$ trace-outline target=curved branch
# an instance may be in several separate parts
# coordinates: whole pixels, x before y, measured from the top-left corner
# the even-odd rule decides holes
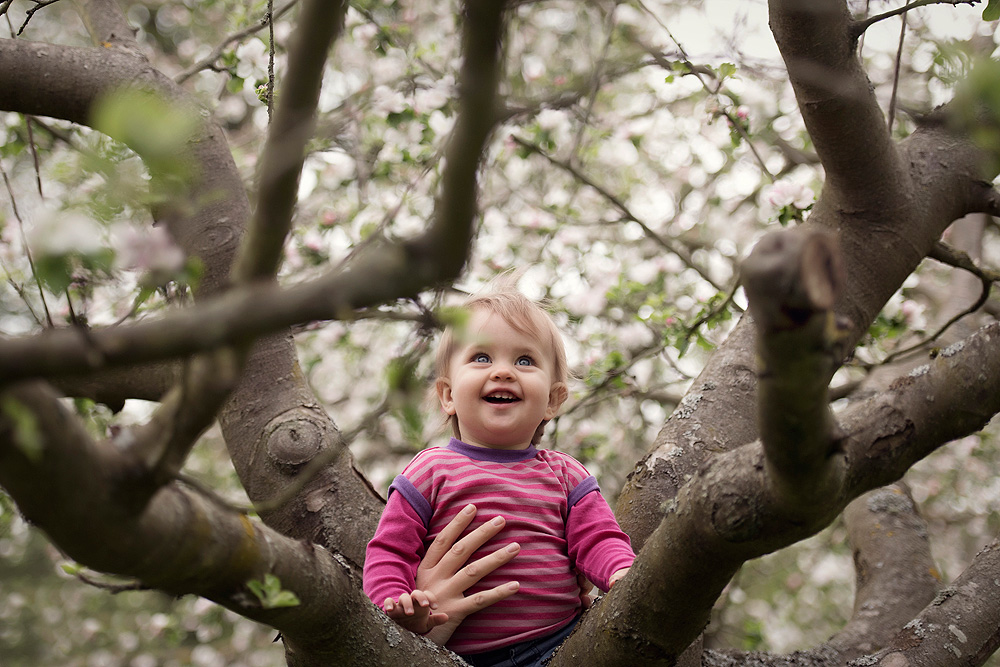
[[[706,625],[713,603],[741,563],[804,539],[828,525],[853,498],[898,479],[916,462],[950,441],[980,430],[1000,409],[1000,324],[993,324],[943,352],[927,366],[913,371],[885,392],[846,410],[841,420],[842,432],[843,484],[823,502],[793,508],[770,481],[764,448],[757,442],[712,457],[681,487],[675,499],[662,505],[660,524],[647,540],[629,574],[606,598],[597,612],[587,617],[565,646],[597,666],[617,664],[617,655],[635,656],[634,665],[656,665],[675,658]],[[584,638],[600,632],[606,640],[592,648]]]
[[[918,514],[906,486],[898,484],[865,494],[848,505],[844,515],[854,553],[857,581],[853,615],[843,629],[822,645],[812,649],[785,655],[729,650],[705,652],[704,667],[736,667],[751,664],[761,667],[817,667],[844,663],[884,646],[934,598],[939,582],[930,554],[926,525]]]
[[[356,575],[344,558],[304,541],[290,538],[226,508],[223,504],[175,483],[163,487],[149,502],[136,506],[122,489],[135,473],[133,457],[112,443],[92,441],[84,428],[42,383],[23,384],[0,395],[0,482],[27,518],[42,528],[61,549],[81,563],[98,570],[138,579],[143,585],[177,595],[192,593],[208,598],[244,616],[278,629],[299,665],[368,665],[372,664],[455,665],[445,651],[429,651],[426,641],[399,629],[365,598]],[[278,577],[282,589],[292,592],[300,603],[289,607],[270,607],[252,593],[247,583],[270,574]],[[28,410],[37,417],[26,420],[20,409]]]
[[[940,576],[932,560],[926,524],[918,512],[907,487],[902,484],[895,484],[865,494],[849,504],[843,513],[854,555],[856,580],[854,608],[850,622],[828,642],[845,658],[854,658],[882,647],[933,599],[940,585]]]
[[[1000,540],[994,540],[979,553],[969,567],[954,583],[942,590],[936,598],[894,638],[889,647],[872,656],[850,663],[853,667],[870,666],[891,667],[914,664],[957,665],[976,667],[984,664],[1000,647],[1000,548]]]
[[[851,32],[855,39],[858,39],[866,30],[877,22],[903,14],[917,8],[937,4],[946,4],[954,6],[964,4],[975,5],[980,0],[914,0],[905,5],[895,9],[854,22]]]
[[[262,154],[257,205],[232,271],[233,280],[239,283],[274,277],[283,254],[285,239],[290,229],[293,210],[297,200],[299,179],[306,152],[306,144],[312,138],[320,89],[328,51],[342,29],[348,2],[331,3],[324,0],[304,0],[288,50],[288,70]]]

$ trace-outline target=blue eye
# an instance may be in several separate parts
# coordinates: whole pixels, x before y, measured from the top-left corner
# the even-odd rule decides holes
[[[490,363],[490,357],[483,353],[478,353],[473,356],[472,361],[475,363]]]
[[[530,357],[526,356],[519,357],[516,362],[516,365],[521,366],[529,366],[534,365],[533,361]]]

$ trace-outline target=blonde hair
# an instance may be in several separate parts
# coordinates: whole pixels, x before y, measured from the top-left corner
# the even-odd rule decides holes
[[[561,334],[549,313],[542,305],[530,299],[517,290],[509,274],[505,274],[491,283],[486,291],[470,296],[461,306],[466,312],[481,311],[498,315],[514,329],[539,341],[545,349],[551,351],[553,359],[553,383],[566,383],[569,376],[565,347]],[[454,325],[450,325],[445,328],[437,348],[435,359],[435,373],[437,378],[448,378],[451,359],[461,341]],[[457,415],[451,415],[449,419],[454,437],[461,438]],[[534,434],[531,443],[536,445],[540,440],[546,421],[542,421]]]

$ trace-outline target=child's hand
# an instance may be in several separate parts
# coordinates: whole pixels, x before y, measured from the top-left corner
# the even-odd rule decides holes
[[[593,605],[594,599],[592,593],[594,589],[594,585],[590,582],[582,572],[577,572],[577,583],[580,589],[580,597],[583,610],[584,609],[588,609]]]
[[[609,579],[609,589],[611,588],[620,580],[627,574],[630,568],[623,568],[613,573]]]
[[[408,594],[401,594],[398,601],[387,598],[384,605],[385,613],[398,624],[414,633],[423,634],[448,621],[449,616],[445,613],[438,613],[434,610],[438,607],[434,593],[417,589]]]

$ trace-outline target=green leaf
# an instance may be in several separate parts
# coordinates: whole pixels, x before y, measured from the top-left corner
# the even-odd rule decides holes
[[[720,79],[725,79],[734,76],[737,70],[736,65],[726,62],[728,63],[722,63],[718,68],[718,72]]]
[[[263,608],[268,609],[298,606],[301,602],[293,592],[281,589],[280,578],[270,573],[265,575],[263,583],[257,580],[249,580],[246,585],[260,601]]]
[[[165,172],[177,177],[184,174],[183,164],[179,158],[183,153],[187,142],[194,136],[200,122],[194,111],[171,102],[152,92],[138,89],[124,89],[103,97],[95,104],[93,115],[93,128],[125,144],[142,157],[152,171]]]
[[[9,396],[0,401],[0,412],[13,423],[14,431],[14,443],[30,461],[37,463],[41,459],[44,448],[44,444],[36,415],[25,405],[19,401]]]
[[[49,255],[39,254],[35,260],[35,270],[38,277],[49,289],[53,294],[61,294],[69,287],[73,278],[73,265],[70,255]]]
[[[447,306],[439,309],[436,313],[437,319],[445,326],[460,330],[464,329],[467,325],[471,316],[470,312],[466,308]]]
[[[77,563],[72,563],[69,562],[61,564],[61,568],[67,575],[75,576],[81,572],[85,568]]]
[[[993,21],[1000,20],[1000,0],[989,0],[987,6],[984,10],[982,16],[985,21]]]

